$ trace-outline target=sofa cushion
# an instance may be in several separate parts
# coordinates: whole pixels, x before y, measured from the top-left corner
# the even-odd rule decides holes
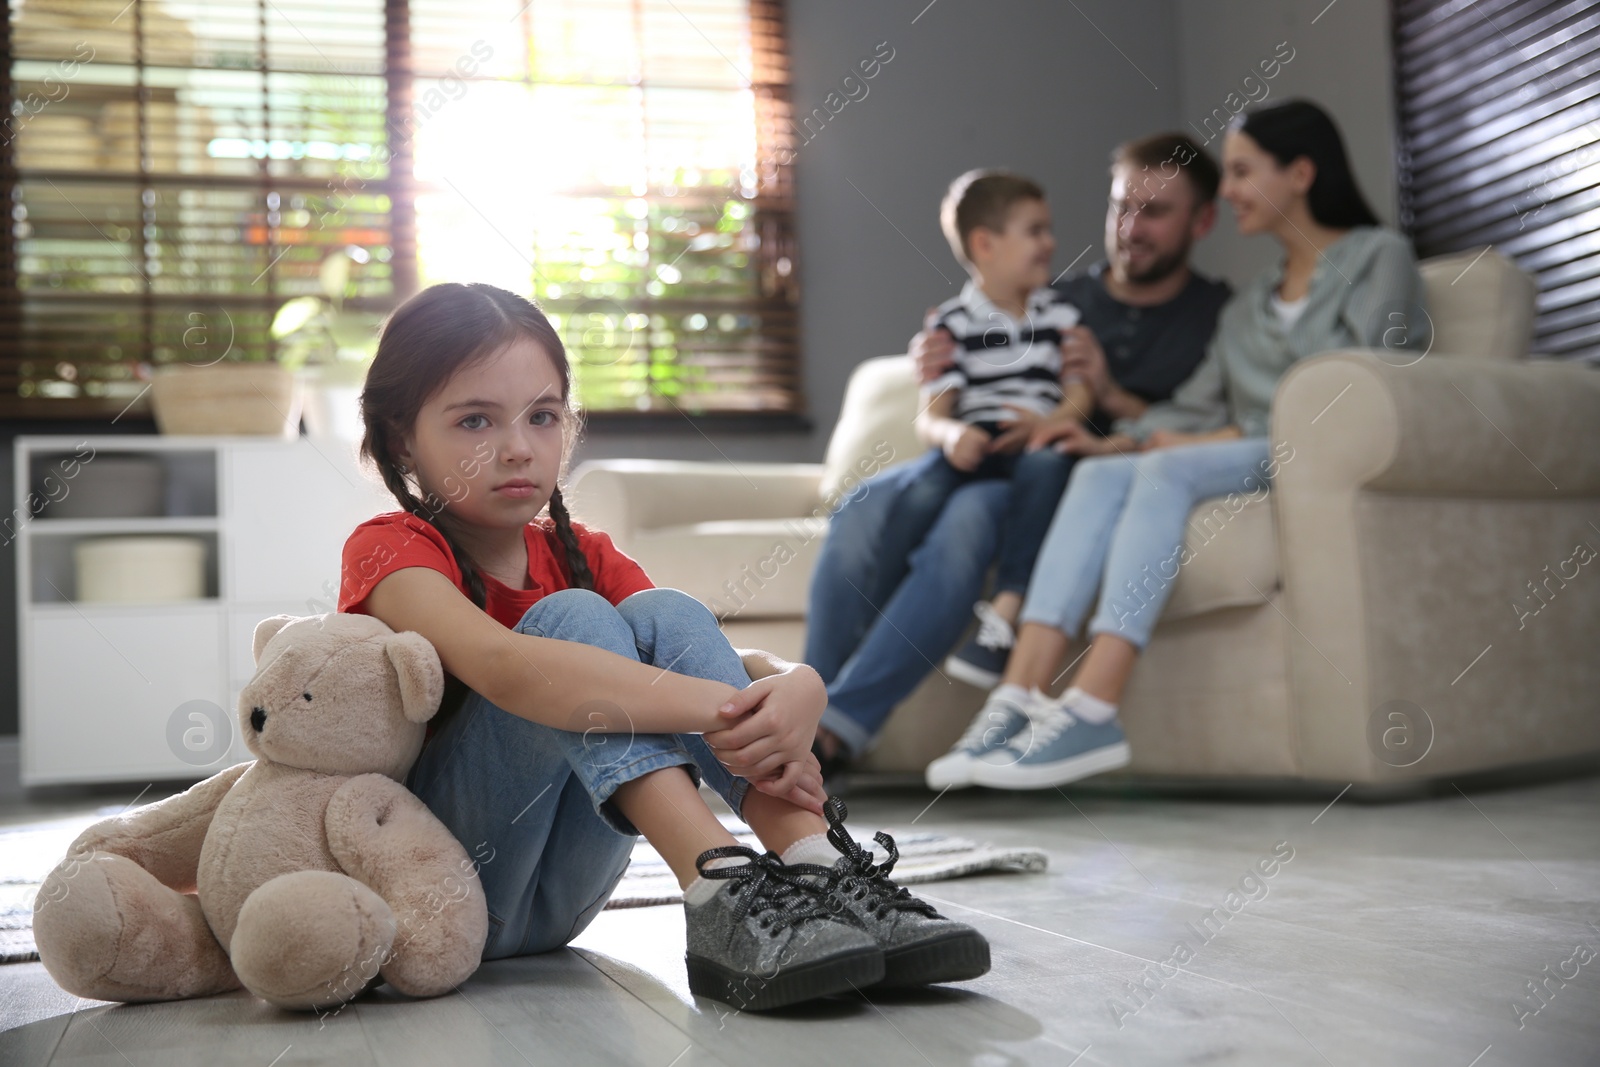
[[[919,394],[913,362],[909,354],[869,358],[858,365],[849,378],[840,414],[826,449],[820,492],[825,504],[850,491],[864,472],[879,470],[910,459],[925,451],[914,429]]]
[[[804,618],[811,574],[828,525],[824,519],[717,521],[639,531],[628,551],[658,584],[682,589],[709,606],[721,618]],[[1232,496],[1206,501],[1191,514],[1186,541],[1188,560],[1178,565],[1171,597],[1161,618],[1168,620],[1191,617],[1222,608],[1258,604],[1280,585],[1272,515],[1269,500]],[[1146,582],[1158,582],[1167,575],[1154,575]]]
[[[1419,267],[1434,334],[1429,353],[1519,361],[1528,355],[1537,292],[1534,279],[1496,251],[1475,249],[1420,261]]]
[[[1185,543],[1189,561],[1181,564],[1172,595],[1161,617],[1163,622],[1192,617],[1223,608],[1259,604],[1279,587],[1280,581],[1270,494],[1252,499],[1237,494],[1201,502],[1190,515]]]
[[[627,550],[657,585],[681,589],[710,607],[719,618],[803,618],[806,612],[809,581],[827,525],[825,519],[807,518],[714,521],[638,531]]]

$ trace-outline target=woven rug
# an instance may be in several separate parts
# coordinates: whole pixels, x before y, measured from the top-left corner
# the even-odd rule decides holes
[[[1006,848],[930,832],[888,829],[900,855],[890,877],[900,886],[945,880],[976,873],[1029,873],[1045,871],[1048,860],[1043,850],[1031,848]],[[668,866],[651,845],[641,838],[632,852],[630,866],[606,908],[638,907],[681,902],[682,895]],[[726,815],[722,820],[740,843],[761,852],[762,846],[743,824]],[[887,857],[874,841],[860,840],[862,846],[870,848],[875,861],[881,862]]]
[[[0,964],[36,960],[38,956],[32,933],[32,908],[35,897],[49,871],[66,856],[68,847],[81,831],[96,822],[126,810],[126,805],[116,805],[77,815],[0,829]]]
[[[45,876],[64,857],[71,842],[87,826],[126,809],[112,805],[95,812],[0,830],[0,964],[39,959],[32,935],[32,905]],[[930,832],[890,830],[901,855],[891,877],[903,886],[986,872],[1036,872],[1045,870],[1048,859],[1042,850],[1027,848],[1003,848]],[[630,866],[606,908],[640,907],[681,902],[681,893],[667,863],[641,838],[633,850]],[[743,824],[725,815],[723,821],[741,843],[760,851],[762,847]],[[870,844],[876,861],[885,858],[874,842]]]

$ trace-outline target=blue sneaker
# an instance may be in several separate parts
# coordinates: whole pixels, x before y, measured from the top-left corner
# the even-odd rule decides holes
[[[991,751],[973,762],[972,783],[994,788],[1020,790],[1059,786],[1129,764],[1130,752],[1123,730],[1114,718],[1106,724],[1095,724],[1079,719],[1054,703],[1033,710],[1030,727],[1019,731],[1005,749]]]
[[[1009,750],[1006,746],[1031,721],[1027,711],[1012,700],[991,695],[964,733],[946,754],[930,763],[925,772],[925,780],[928,787],[935,790],[966,787],[974,784],[973,769],[979,759],[992,752]]]
[[[974,687],[991,689],[999,685],[1015,640],[1013,626],[986,601],[981,601],[974,605],[974,611],[979,620],[978,630],[961,648],[947,657],[943,666],[946,673]]]

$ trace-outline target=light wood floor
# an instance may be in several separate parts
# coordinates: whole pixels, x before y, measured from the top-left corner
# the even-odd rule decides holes
[[[927,886],[923,894],[984,931],[995,948],[992,973],[962,986],[828,1001],[773,1015],[736,1014],[687,994],[680,907],[606,912],[568,951],[484,965],[458,994],[420,1003],[378,993],[324,1019],[279,1012],[243,994],[178,1004],[121,1006],[82,1002],[58,990],[38,963],[0,967],[0,1065],[233,1065],[275,1067],[314,1063],[397,1065],[828,1065],[1198,1064],[1431,1065],[1450,1067],[1600,1063],[1600,778],[1379,805],[1328,796],[1294,801],[1187,799],[1089,789],[1031,794],[949,793],[919,818],[918,826],[1049,850],[1047,875],[979,877]],[[876,826],[909,824],[932,795],[907,790],[852,796],[852,822],[860,837]],[[1269,879],[1244,879],[1274,849],[1290,858]],[[1191,952],[1163,967],[1182,940]],[[1545,978],[1538,1001],[1527,984]]]

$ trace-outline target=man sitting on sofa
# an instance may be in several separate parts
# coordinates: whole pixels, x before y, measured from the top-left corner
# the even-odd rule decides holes
[[[965,629],[971,604],[981,617],[978,634],[948,662],[946,670],[972,684],[991,687],[999,678],[1022,596],[1002,591],[992,603],[977,601],[1000,540],[1006,481],[977,481],[957,490],[922,543],[907,558],[881,559],[881,538],[891,493],[872,494],[869,480],[834,514],[811,581],[805,659],[828,684],[829,700],[814,748],[827,774],[866,751],[894,707],[909,694]],[[1215,161],[1183,134],[1161,134],[1122,144],[1113,152],[1105,234],[1107,260],[1057,286],[1082,313],[1082,322],[1062,340],[1064,373],[1074,369],[1093,387],[1097,406],[1093,427],[1103,434],[1115,418],[1138,416],[1149,403],[1167,398],[1198,366],[1230,290],[1226,284],[1197,275],[1187,264],[1191,246],[1213,228],[1219,175]],[[910,345],[923,382],[938,376],[952,361],[954,343],[947,331],[935,330],[918,334]]]

